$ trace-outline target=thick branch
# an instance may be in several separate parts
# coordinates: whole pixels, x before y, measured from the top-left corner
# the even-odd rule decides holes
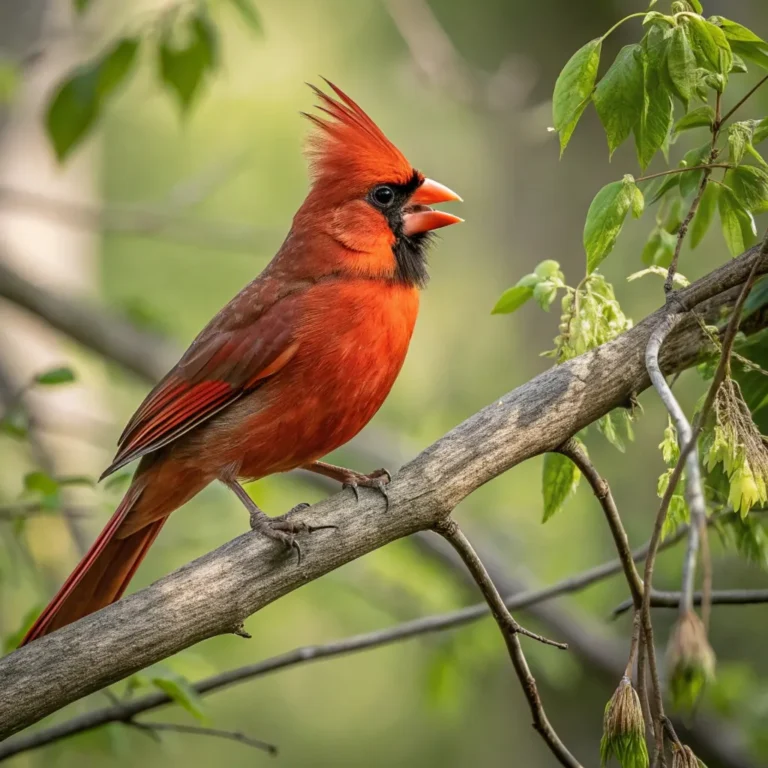
[[[357,505],[350,493],[342,493],[315,506],[310,513],[313,523],[338,525],[338,531],[317,533],[306,544],[306,555],[301,568],[261,537],[247,533],[126,599],[13,653],[0,661],[0,737],[5,737],[69,703],[206,638],[235,630],[247,616],[309,581],[394,540],[435,525],[476,488],[524,460],[557,447],[569,437],[648,386],[643,354],[651,333],[667,314],[663,308],[612,342],[550,370],[499,399],[454,429],[401,469],[389,486],[391,509],[384,515],[382,500],[375,494],[366,494]],[[751,253],[733,261],[678,294],[689,308],[711,299],[710,310],[733,300],[733,290],[745,281],[752,265]],[[692,365],[706,341],[695,321],[683,325],[661,356],[667,372]]]

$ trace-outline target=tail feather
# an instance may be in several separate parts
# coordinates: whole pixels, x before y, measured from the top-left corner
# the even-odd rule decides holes
[[[135,483],[128,491],[113,515],[90,549],[25,636],[20,645],[24,645],[38,638],[106,606],[118,599],[122,595],[143,558],[168,517],[161,517],[127,536],[120,537],[119,530],[129,512],[133,509],[141,495],[145,483]]]

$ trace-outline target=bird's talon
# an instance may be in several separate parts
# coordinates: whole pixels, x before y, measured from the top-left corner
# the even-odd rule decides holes
[[[359,502],[359,493],[358,486],[357,482],[349,482],[343,484],[342,489],[350,488],[353,492],[356,502]]]

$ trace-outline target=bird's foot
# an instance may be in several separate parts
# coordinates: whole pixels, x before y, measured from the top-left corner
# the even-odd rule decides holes
[[[288,550],[295,550],[299,566],[301,564],[303,553],[301,546],[296,537],[302,533],[312,533],[319,530],[337,528],[337,526],[329,525],[312,526],[303,521],[293,520],[288,519],[291,514],[309,508],[310,504],[302,503],[292,508],[288,513],[278,517],[270,517],[257,508],[250,509],[250,525],[251,529],[279,543]]]
[[[372,488],[382,494],[385,500],[385,512],[389,507],[389,497],[386,486],[391,480],[391,476],[388,470],[382,468],[374,471],[366,475],[352,470],[347,470],[346,475],[342,482],[342,488],[351,488],[355,496],[356,500],[359,500],[359,488],[362,487]]]

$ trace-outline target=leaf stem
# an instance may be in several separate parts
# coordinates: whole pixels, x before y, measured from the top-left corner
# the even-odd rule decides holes
[[[678,168],[655,173],[640,177],[634,180],[637,183],[647,181],[658,178],[684,172],[712,170],[718,168],[722,168],[729,169],[733,167],[731,164],[723,163],[709,163],[690,167]]]
[[[645,17],[647,14],[647,12],[637,12],[639,13],[634,13],[627,16],[622,19],[615,24],[603,35],[601,39],[604,40],[624,23],[632,19],[640,17]]]

